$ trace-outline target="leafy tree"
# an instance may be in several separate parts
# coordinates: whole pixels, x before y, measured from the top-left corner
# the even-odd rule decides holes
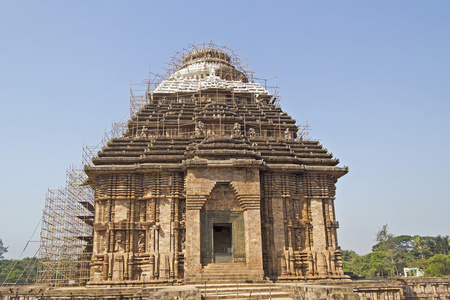
[[[388,269],[390,269],[394,274],[390,274],[391,276],[395,274],[395,275],[399,273],[398,270],[395,258],[399,256],[399,255],[396,251],[394,235],[388,232],[388,224],[384,224],[379,230],[376,235],[376,240],[378,243],[372,247],[372,252],[383,252],[381,256],[385,257],[385,265],[389,260],[392,267]]]
[[[448,254],[450,250],[450,246],[448,242],[448,236],[443,237],[440,235],[436,236],[438,237],[431,237],[430,242],[431,243],[430,247],[432,252],[438,254],[444,254],[444,255]]]
[[[355,252],[356,251],[348,250],[342,250],[341,255],[342,255],[343,265],[344,272],[350,272],[356,274],[360,274],[361,272],[362,257]]]
[[[374,251],[374,252],[367,254],[362,257],[361,274],[366,277],[381,277],[392,276],[395,274],[394,269],[391,263],[389,253],[385,251]]]
[[[393,241],[395,249],[396,249],[402,253],[405,253],[411,251],[413,248],[414,250],[414,242],[413,237],[412,237],[408,235],[402,235],[400,236],[395,236],[393,237]]]
[[[388,224],[384,224],[380,230],[376,233],[376,239],[375,239],[378,243],[372,247],[372,251],[386,251],[394,248],[394,236],[388,232]]]
[[[450,275],[450,253],[447,255],[441,254],[437,254],[432,257],[427,261],[428,263],[428,268],[425,269],[425,276],[432,277]]]
[[[388,231],[388,225],[384,224],[378,231],[375,238],[376,243],[372,248],[372,252],[363,256],[359,255],[353,251],[349,250],[342,250],[343,267],[345,272],[352,272],[359,275],[367,277],[384,276],[397,276],[406,267],[414,267],[425,270],[425,276],[441,276],[450,275],[450,236],[439,236],[434,237],[426,236],[411,236],[407,235],[395,236]]]
[[[8,247],[4,247],[3,244],[2,239],[0,239],[0,260],[3,259],[4,259],[3,254],[7,252],[8,252]]]
[[[414,249],[411,250],[414,255],[418,258],[421,258],[426,260],[430,258],[436,254],[442,254],[446,255],[450,250],[450,239],[447,235],[443,237],[439,235],[437,237],[421,236],[413,236],[414,244]]]
[[[37,273],[37,258],[25,258],[20,260],[9,259],[1,260],[0,263],[0,285],[4,283],[31,284],[36,281]]]

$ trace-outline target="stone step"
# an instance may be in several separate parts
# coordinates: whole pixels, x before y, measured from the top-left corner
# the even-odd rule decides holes
[[[205,298],[206,300],[221,299],[256,299],[254,300],[263,299],[281,299],[279,298],[287,299],[291,299],[293,298],[289,298],[289,294],[285,292],[260,292],[257,290],[249,292],[241,292],[227,293],[223,293],[219,291],[216,293],[207,293]]]
[[[207,280],[207,285],[217,284],[221,285],[226,284],[234,284],[238,283],[240,284],[249,283],[253,283],[260,284],[258,283],[263,283],[266,281],[260,281],[254,280],[250,282],[247,278],[240,280],[236,280],[236,278],[232,279],[213,279]],[[191,283],[195,284],[199,284],[199,282],[197,281],[191,281]]]
[[[244,274],[250,273],[252,273],[248,271],[250,270],[245,269],[239,270],[229,270],[223,269],[225,270],[204,270],[204,271],[203,275],[208,274],[223,274],[221,273],[228,274],[241,274],[246,273]]]
[[[196,287],[204,297],[206,293],[206,299],[275,299],[290,299],[288,293],[283,291],[281,287],[273,285],[274,284],[268,282],[263,284],[214,284],[200,285],[196,285]]]
[[[264,288],[281,289],[281,287],[276,285],[269,281],[268,281],[264,283],[254,284],[256,283],[242,283],[236,284],[238,283],[218,284],[207,284],[207,288],[215,289],[218,288],[218,289],[223,288],[236,288],[238,287],[239,289],[244,288]],[[198,284],[195,285],[196,288],[204,288],[204,285]]]
[[[203,275],[203,279],[212,278],[230,278],[234,277],[239,278],[247,278],[249,274],[236,274],[230,273],[226,274],[222,273],[204,273]]]
[[[204,266],[203,268],[206,269],[247,269],[247,264],[243,263],[218,263],[214,264],[209,264]]]
[[[216,266],[210,267],[207,266],[202,269],[206,271],[209,270],[247,270],[249,269],[245,266],[240,267],[242,266],[237,267],[233,266],[224,267],[220,266]]]
[[[223,274],[221,273],[230,274],[248,274],[253,273],[247,269],[243,269],[241,270],[203,270],[203,275],[208,274]]]
[[[207,286],[205,290],[205,286],[196,286],[197,289],[203,291],[207,290],[206,291],[206,293],[215,293],[221,291],[219,292],[226,293],[236,293],[237,291],[242,292],[250,292],[254,291],[267,292],[281,292],[283,288],[275,287],[261,286],[257,285],[259,286],[253,286],[239,287],[233,286],[235,287],[224,287],[220,288],[218,287],[216,288],[212,287],[212,288]]]

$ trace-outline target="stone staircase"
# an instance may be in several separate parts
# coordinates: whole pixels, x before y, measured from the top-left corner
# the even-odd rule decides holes
[[[268,283],[250,284],[243,283],[233,284],[216,284],[196,285],[196,287],[200,292],[202,299],[208,300],[221,299],[231,299],[252,300],[267,299],[290,300],[295,300],[279,286],[277,286],[272,283],[266,282]]]
[[[261,276],[260,272],[248,269],[246,263],[222,263],[218,264],[210,264],[205,266],[202,270],[201,283],[205,282],[208,284],[214,284],[237,283],[268,283]],[[197,283],[199,283],[197,278]]]

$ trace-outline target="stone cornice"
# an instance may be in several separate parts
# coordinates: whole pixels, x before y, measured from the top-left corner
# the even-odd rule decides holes
[[[287,164],[265,164],[264,171],[286,172],[289,173],[309,173],[328,174],[332,176],[337,179],[348,173],[349,169],[348,166],[341,167],[329,166],[311,166],[307,165]]]
[[[212,160],[193,158],[195,159],[187,159],[183,161],[182,165],[184,170],[189,168],[208,167],[239,167],[244,168],[242,167],[249,168],[247,167],[259,168],[263,166],[264,162],[263,160],[245,159],[240,159],[218,160]]]

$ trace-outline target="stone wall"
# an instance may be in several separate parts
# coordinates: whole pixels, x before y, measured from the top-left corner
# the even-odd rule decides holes
[[[336,230],[339,225],[335,218],[334,208],[335,186],[336,181],[331,175],[323,174],[294,173],[282,172],[265,172],[261,177],[262,202],[261,207],[261,218],[263,222],[262,238],[263,242],[264,269],[268,277],[278,280],[291,280],[307,278],[311,280],[329,278],[342,279],[346,278],[343,273],[340,247],[338,247]]]
[[[185,236],[185,200],[182,196],[184,187],[184,174],[179,172],[156,172],[144,174],[107,174],[99,176],[95,199],[94,250],[91,266],[91,279],[89,284],[108,284],[112,283],[129,284],[139,283],[145,281],[175,281],[183,278],[183,255]]]
[[[450,299],[450,277],[440,278],[420,278],[406,278],[398,281],[403,282],[403,286],[405,297],[405,299]]]
[[[337,283],[338,284],[316,284],[294,283],[284,284],[284,289],[289,292],[294,299],[303,299],[307,300],[320,299],[346,299],[377,300],[417,300],[419,299],[446,300],[450,299],[450,278],[395,278],[391,279],[367,280]]]

